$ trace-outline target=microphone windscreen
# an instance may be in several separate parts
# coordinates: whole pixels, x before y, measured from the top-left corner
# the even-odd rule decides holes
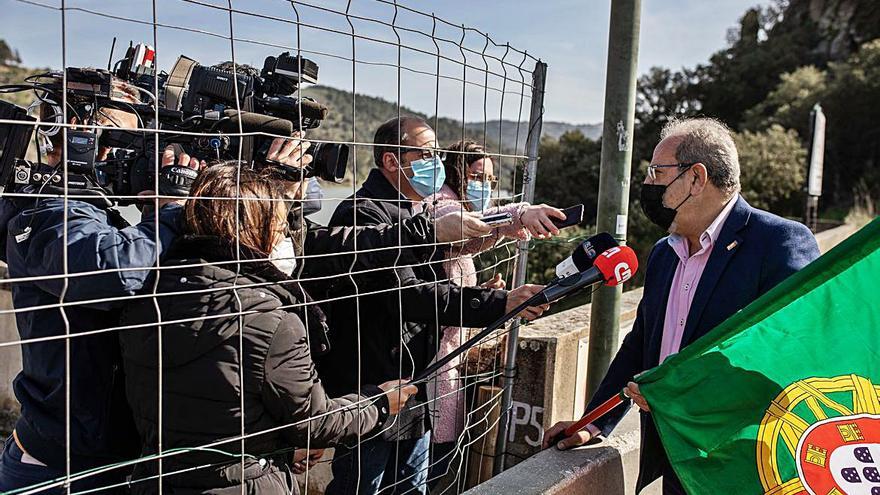
[[[599,255],[593,264],[602,274],[605,280],[606,285],[611,286],[615,286],[628,280],[636,273],[638,266],[638,260],[635,252],[629,246],[619,246],[607,250]]]
[[[607,232],[602,232],[593,236],[582,242],[576,250],[572,254],[572,260],[579,271],[583,271],[594,265],[596,258],[602,253],[620,244]]]
[[[286,137],[291,136],[293,132],[293,124],[288,120],[270,116],[249,112],[241,112],[229,109],[224,111],[224,115],[229,118],[224,120],[219,125],[220,129],[225,132],[235,133],[239,132],[239,121],[241,124],[241,132],[249,133],[254,132],[259,132]]]
[[[303,119],[310,119],[325,120],[329,112],[328,107],[315,101],[304,98],[300,98],[301,112]]]

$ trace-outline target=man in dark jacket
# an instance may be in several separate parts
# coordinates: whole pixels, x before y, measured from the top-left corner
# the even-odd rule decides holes
[[[328,294],[338,298],[324,306],[335,334],[331,351],[319,361],[320,373],[332,395],[356,390],[360,383],[377,383],[388,379],[414,376],[435,358],[439,341],[439,328],[443,326],[485,327],[539,291],[541,286],[528,285],[509,291],[459,286],[448,281],[442,267],[443,256],[438,247],[429,263],[408,264],[397,261],[386,270],[339,278]],[[424,120],[413,117],[394,118],[380,126],[374,140],[374,157],[377,166],[354,196],[340,203],[328,225],[372,225],[401,221],[419,214],[421,200],[435,192],[444,181],[437,173],[444,169],[435,153],[437,147],[433,130]],[[338,449],[333,466],[334,478],[326,490],[329,495],[353,493],[374,493],[384,486],[397,485],[397,491],[424,493],[429,463],[430,421],[425,409],[426,391],[421,386],[419,394],[386,430],[382,438],[367,442],[355,449]],[[545,308],[536,306],[522,314],[529,319],[539,316]],[[356,374],[347,366],[341,363],[357,363]],[[346,296],[369,294],[353,299]]]
[[[117,334],[100,330],[118,326],[119,308],[126,298],[143,289],[161,252],[176,235],[179,203],[169,200],[159,200],[158,224],[155,213],[146,213],[140,223],[131,227],[98,191],[70,189],[69,194],[96,193],[95,200],[21,197],[0,199],[0,233],[5,249],[2,254],[11,279],[27,279],[11,284],[18,333],[24,342],[21,347],[23,368],[12,384],[22,412],[0,458],[0,492],[64,477],[68,458],[73,473],[135,457],[139,446],[125,399]],[[130,113],[105,107],[96,123],[137,129],[137,118]],[[122,480],[129,468],[118,469],[72,483],[75,489],[102,486]],[[46,159],[52,168],[63,159],[59,132]],[[196,168],[198,163],[183,154],[177,164]],[[174,165],[174,152],[163,154],[163,165]],[[109,149],[98,149],[97,160],[106,159]],[[64,193],[46,188],[41,192]]]
[[[664,495],[681,495],[685,493],[665,454],[647,404],[633,381],[634,376],[663,362],[665,358],[692,343],[819,256],[818,246],[811,232],[803,225],[752,207],[739,194],[740,187],[738,154],[729,129],[718,120],[702,118],[671,121],[663,129],[643,186],[641,201],[646,217],[671,234],[656,243],[648,259],[643,295],[632,330],[626,337],[586,410],[593,409],[625,388],[641,410],[640,468],[637,492],[661,476]],[[629,408],[620,406],[584,430],[561,441],[558,447],[569,448],[585,443],[595,436],[610,433]],[[544,434],[544,446],[548,447],[549,440],[573,422],[559,422]]]

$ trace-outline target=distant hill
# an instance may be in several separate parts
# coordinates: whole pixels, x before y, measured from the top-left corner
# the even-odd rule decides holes
[[[357,127],[355,136],[353,132],[352,113],[352,92],[324,86],[314,86],[302,89],[302,93],[330,107],[330,114],[319,128],[309,131],[308,136],[314,139],[350,142],[371,143],[375,131],[381,123],[398,114],[397,104],[382,98],[356,94],[355,98]],[[506,154],[524,154],[528,122],[517,123],[510,120],[466,123],[463,130],[460,120],[448,118],[439,118],[436,124],[436,131],[441,145],[447,145],[465,137],[479,142],[483,140],[483,130],[486,129],[486,143],[490,152],[499,152],[499,142],[501,146],[500,151]],[[601,135],[601,124],[576,125],[560,122],[544,121],[542,135],[557,138],[568,131],[579,131],[589,138],[596,139]],[[0,84],[20,83],[28,76],[47,69],[32,69],[0,61]],[[356,146],[358,176],[362,177],[373,165],[371,146]],[[0,94],[0,98],[26,107],[34,99],[31,92]],[[434,126],[434,117],[401,106],[400,113],[421,116]]]
[[[303,95],[311,97],[330,107],[330,114],[320,127],[309,132],[310,138],[367,143],[372,142],[373,134],[380,124],[398,114],[397,104],[381,98],[356,94],[355,103],[357,127],[355,136],[352,127],[352,96],[351,92],[325,86],[313,86],[302,90]],[[480,141],[483,137],[483,131],[485,126],[489,150],[497,152],[499,142],[504,153],[513,154],[520,154],[524,153],[528,122],[517,123],[509,120],[500,121],[496,119],[486,122],[471,122],[464,124],[464,137]],[[602,124],[577,125],[560,122],[552,122],[544,121],[542,135],[557,138],[568,131],[579,131],[589,138],[597,139],[601,136]],[[459,120],[447,118],[439,118],[436,131],[441,145],[447,145],[462,138],[462,126]],[[368,170],[373,164],[370,147],[362,146],[357,149],[359,175]],[[434,125],[434,117],[418,112],[406,107],[400,107],[400,113],[421,116]]]
[[[9,65],[0,64],[0,85],[22,83],[26,77],[44,71],[39,69],[32,69]],[[27,107],[34,99],[34,94],[30,91],[0,94],[0,99],[8,101],[23,107]]]

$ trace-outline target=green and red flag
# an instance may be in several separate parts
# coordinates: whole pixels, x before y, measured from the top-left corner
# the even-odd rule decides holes
[[[673,468],[690,494],[855,495],[880,495],[880,289],[880,218],[876,220],[659,366],[639,376],[637,380],[648,403]]]

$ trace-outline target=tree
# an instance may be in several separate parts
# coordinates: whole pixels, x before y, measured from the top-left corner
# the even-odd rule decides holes
[[[774,124],[787,128],[796,130],[804,142],[808,143],[811,135],[810,122],[810,113],[814,105],[821,101],[827,90],[827,73],[812,65],[807,65],[799,68],[792,72],[783,74],[780,82],[774,90],[770,92],[766,99],[745,113],[744,122],[744,127],[753,130],[763,130]]]
[[[744,112],[761,102],[778,83],[780,74],[792,71],[802,65],[813,63],[821,64],[825,61],[811,49],[819,43],[818,26],[808,17],[797,15],[793,5],[778,4],[761,11],[750,9],[742,18],[740,24],[740,34],[729,47],[714,54],[707,65],[698,66],[695,71],[699,81],[693,89],[704,113],[719,118],[733,128],[738,128],[742,121]]]
[[[653,152],[653,148],[659,139],[660,132],[670,119],[688,117],[699,113],[700,103],[694,96],[692,89],[696,83],[693,72],[686,69],[678,72],[673,72],[666,68],[652,67],[648,73],[640,77],[637,84],[633,156],[634,167],[646,160],[649,161]],[[632,169],[633,177],[637,177],[641,170]]]
[[[597,210],[601,146],[599,142],[586,137],[579,131],[565,132],[557,141],[550,138],[541,139],[535,195],[536,202],[544,202],[562,208],[582,203],[585,205],[584,220],[591,223],[595,221]]]
[[[825,187],[834,202],[851,205],[853,191],[860,179],[869,185],[869,194],[875,199],[880,197],[880,121],[877,117],[878,102],[880,102],[880,38],[863,45],[860,50],[845,61],[831,64],[828,90],[822,102],[827,119],[826,132],[826,158]]]
[[[20,63],[17,53],[12,50],[5,40],[0,39],[0,65],[6,65],[16,63]]]
[[[753,206],[783,215],[796,215],[801,203],[793,201],[799,198],[798,192],[803,189],[806,152],[800,142],[798,135],[794,130],[787,130],[777,124],[773,124],[767,130],[760,132],[745,131],[735,135],[741,170],[742,196]]]

